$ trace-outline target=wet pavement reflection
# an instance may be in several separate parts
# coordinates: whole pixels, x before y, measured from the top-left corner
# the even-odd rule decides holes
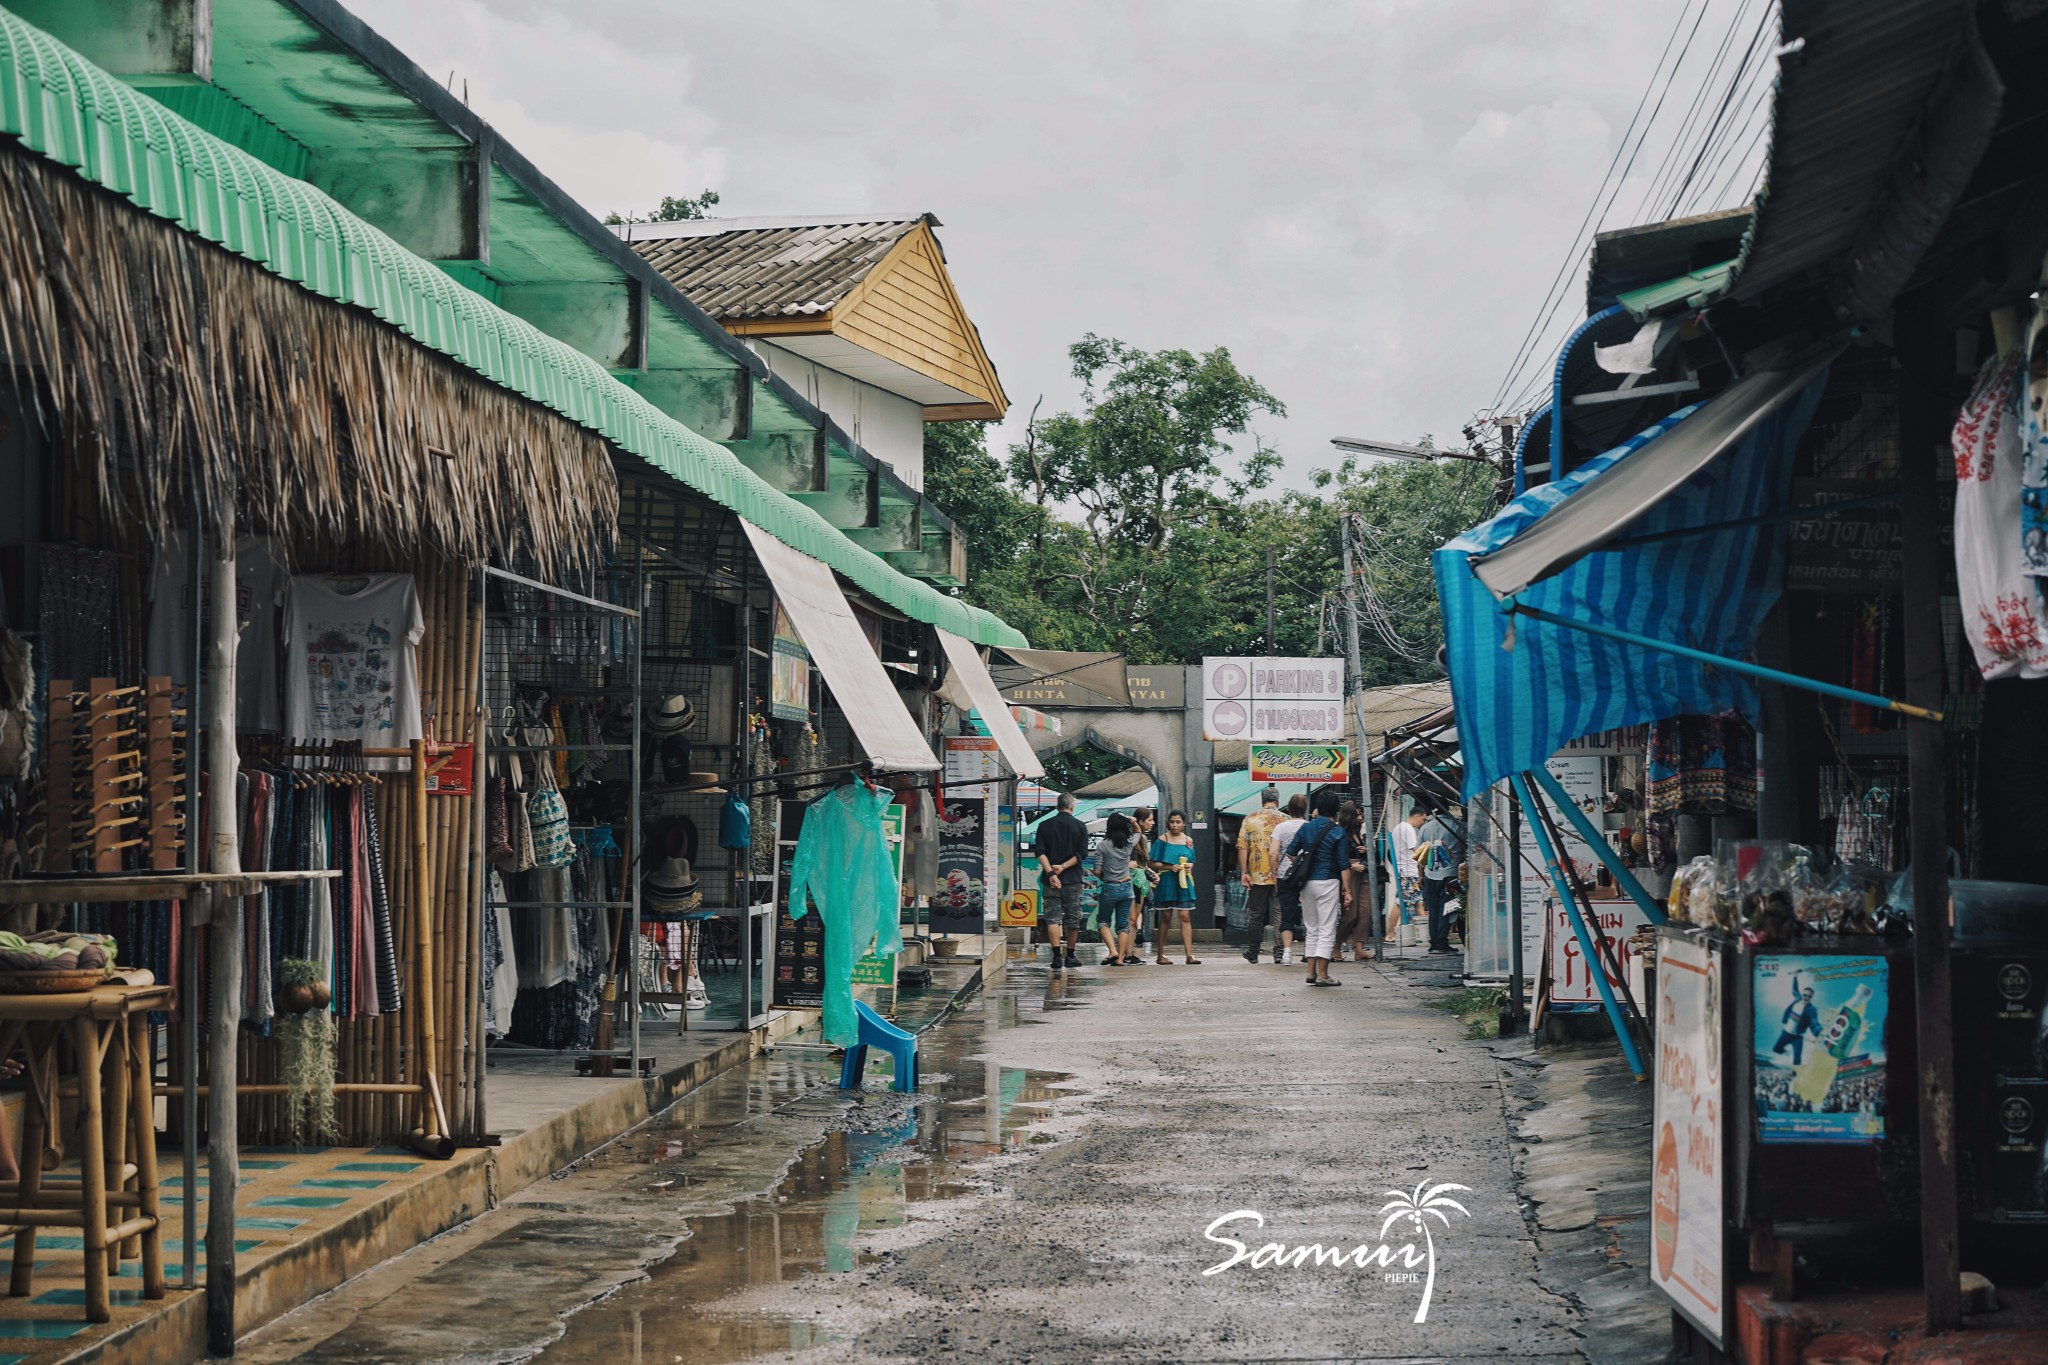
[[[890,1093],[888,1064],[871,1065],[863,1098],[852,1106],[834,1086],[838,1064],[824,1050],[784,1046],[694,1093],[587,1165],[578,1178],[649,1192],[686,1191],[722,1165],[721,1153],[760,1145],[762,1123],[801,1113],[829,1114],[834,1131],[798,1152],[774,1190],[737,1202],[730,1213],[687,1217],[688,1237],[638,1281],[570,1316],[564,1336],[541,1353],[548,1361],[652,1361],[709,1365],[830,1343],[830,1333],[801,1318],[749,1308],[740,1300],[751,1287],[845,1273],[867,1262],[860,1236],[906,1223],[910,1206],[969,1193],[968,1163],[1052,1139],[1038,1130],[1072,1095],[1062,1074],[996,1066],[976,1060],[993,1031],[1029,1025],[1034,1014],[1082,1005],[1088,986],[1019,964],[921,1038],[923,1085],[916,1096]],[[910,1023],[918,1003],[906,994],[898,1019]]]

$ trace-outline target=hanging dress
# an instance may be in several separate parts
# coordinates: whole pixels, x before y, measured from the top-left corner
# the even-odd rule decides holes
[[[2048,621],[2044,621],[2041,580],[2031,576],[2022,544],[2022,348],[2014,348],[1986,362],[1959,414],[1951,437],[1956,477],[1954,546],[1962,623],[1983,679],[2048,677]]]

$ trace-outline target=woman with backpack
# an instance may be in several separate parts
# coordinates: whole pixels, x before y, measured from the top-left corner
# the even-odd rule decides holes
[[[1287,850],[1289,862],[1280,875],[1280,885],[1292,883],[1299,887],[1306,935],[1305,955],[1310,969],[1305,983],[1315,986],[1334,986],[1338,984],[1329,974],[1329,961],[1334,956],[1341,896],[1341,879],[1350,862],[1350,840],[1335,818],[1341,802],[1336,790],[1318,792],[1313,804],[1314,817],[1296,832]]]

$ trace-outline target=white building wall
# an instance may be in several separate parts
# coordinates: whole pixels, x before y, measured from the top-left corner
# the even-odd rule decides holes
[[[768,364],[773,372],[824,411],[862,447],[889,465],[908,486],[922,492],[924,423],[921,404],[828,368],[811,359],[756,337],[747,342]]]

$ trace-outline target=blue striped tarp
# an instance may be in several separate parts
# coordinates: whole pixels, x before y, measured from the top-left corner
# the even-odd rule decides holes
[[[1565,744],[1586,734],[1686,714],[1710,714],[1732,708],[1754,719],[1760,702],[1755,683],[1728,671],[1509,614],[1472,572],[1471,558],[1498,550],[1602,475],[1699,411],[1699,405],[1682,410],[1558,480],[1522,493],[1492,519],[1451,541],[1433,555],[1468,799],[1511,774],[1539,768]],[[1749,655],[1763,618],[1782,592],[1786,538],[1783,522],[1766,523],[1597,551],[1522,590],[1518,600],[1532,607],[1732,657]],[[1793,452],[1826,384],[1825,371],[1722,455],[1625,529],[1631,535],[1717,524],[1784,511],[1789,505]]]

